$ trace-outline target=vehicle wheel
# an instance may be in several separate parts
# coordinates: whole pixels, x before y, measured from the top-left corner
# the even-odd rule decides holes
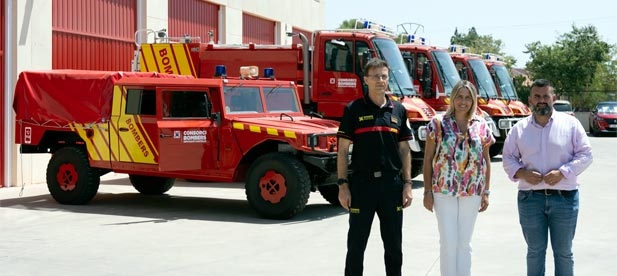
[[[97,193],[100,183],[99,173],[97,169],[89,167],[88,154],[82,149],[74,147],[65,147],[56,151],[52,156],[48,164],[46,175],[48,189],[53,198],[58,202],[62,204],[74,204],[72,205],[84,204],[90,201]]]
[[[339,189],[338,185],[334,184],[335,185],[322,185],[318,186],[318,189],[323,198],[327,201],[332,205],[337,206],[341,206],[338,196]]]
[[[494,144],[490,146],[489,150],[489,154],[491,158],[492,158],[500,154],[501,154],[503,148],[503,144]]]
[[[291,155],[282,153],[269,153],[255,160],[249,169],[247,179],[245,186],[247,198],[251,207],[262,217],[274,219],[287,219],[302,211],[307,204],[310,192],[310,182],[309,175],[305,166],[301,162]]]
[[[594,125],[591,125],[590,130],[591,128],[591,133],[594,137],[598,137],[600,136],[600,132],[596,129]]]
[[[175,182],[175,178],[168,178],[151,176],[135,175],[130,174],[129,178],[134,188],[142,194],[149,195],[159,195],[163,194],[172,188]]]

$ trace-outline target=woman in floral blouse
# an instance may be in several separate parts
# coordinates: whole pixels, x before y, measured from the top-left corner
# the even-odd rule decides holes
[[[431,212],[435,209],[440,237],[440,265],[441,275],[471,275],[471,238],[478,213],[486,210],[489,202],[490,168],[489,148],[495,141],[490,128],[483,118],[475,115],[477,107],[477,91],[473,84],[465,80],[461,80],[454,87],[450,96],[450,105],[443,117],[437,116],[430,121],[427,127],[427,137],[424,160],[424,207]]]

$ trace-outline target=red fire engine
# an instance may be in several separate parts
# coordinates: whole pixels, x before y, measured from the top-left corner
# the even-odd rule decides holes
[[[54,70],[21,73],[16,86],[14,97],[16,143],[21,145],[21,153],[52,153],[47,170],[47,186],[53,198],[62,204],[86,204],[96,195],[100,182],[100,176],[110,172],[126,173],[135,189],[144,194],[163,194],[171,188],[176,178],[221,182],[244,182],[248,201],[258,214],[266,218],[285,219],[291,217],[304,209],[311,190],[319,189],[323,196],[333,204],[338,204],[338,189],[333,189],[336,176],[336,133],[339,122],[304,115],[294,84],[289,81],[246,80],[223,78],[196,79],[192,76],[172,75],[155,73]]]
[[[512,126],[522,117],[515,117],[511,108],[507,105],[507,101],[499,97],[490,73],[480,55],[467,53],[465,46],[453,45],[450,48],[450,55],[462,79],[468,80],[474,84],[478,90],[478,106],[484,111],[490,115],[498,129],[499,135],[496,134],[496,143],[491,146],[490,151],[491,157],[500,154],[503,147],[503,143]]]
[[[515,117],[525,117],[531,114],[530,110],[519,98],[510,75],[501,56],[490,53],[483,53],[482,56],[487,67],[492,77],[499,96],[508,102],[508,106],[512,109]]]
[[[425,38],[414,34],[408,34],[415,25],[416,32],[421,25],[414,23],[405,23],[399,25],[399,29],[403,30],[398,37],[399,41],[398,47],[413,80],[415,89],[422,97],[425,101],[435,109],[437,113],[444,113],[447,109],[450,103],[450,98],[451,92],[455,84],[460,80],[460,76],[448,51],[444,48],[428,45]],[[478,106],[476,111],[476,115],[484,117],[497,138],[500,134],[491,117]]]
[[[215,65],[225,65],[229,68],[238,68],[248,65],[263,68],[273,68],[276,72],[275,76],[258,75],[260,72],[253,72],[252,78],[273,78],[295,82],[298,86],[298,93],[306,113],[318,113],[324,117],[339,120],[342,116],[344,106],[353,100],[363,96],[363,66],[368,59],[378,57],[386,60],[390,67],[389,89],[394,97],[402,102],[407,110],[410,123],[417,139],[412,142],[413,176],[420,174],[422,169],[423,145],[426,124],[436,112],[416,94],[403,60],[390,32],[381,25],[364,20],[356,21],[364,28],[314,31],[310,40],[302,34],[289,33],[290,36],[298,35],[304,43],[291,45],[220,45],[212,43],[201,43],[199,38],[186,37],[174,38],[168,37],[165,32],[145,31],[147,37],[154,33],[154,43],[135,43],[139,46],[134,63],[134,69],[143,72],[153,71],[166,73],[190,75],[201,78],[217,76]],[[240,76],[240,71],[226,73],[231,76]]]

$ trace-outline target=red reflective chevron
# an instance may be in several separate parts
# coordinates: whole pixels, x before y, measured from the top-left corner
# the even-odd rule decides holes
[[[398,129],[384,126],[374,126],[372,127],[368,127],[356,129],[354,133],[357,134],[365,133],[370,132],[387,132],[398,133]]]

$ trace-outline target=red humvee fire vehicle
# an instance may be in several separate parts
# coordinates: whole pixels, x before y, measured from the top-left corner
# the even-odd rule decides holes
[[[86,204],[97,194],[101,176],[109,172],[127,173],[134,187],[142,194],[163,194],[171,188],[176,178],[221,182],[244,182],[248,201],[258,214],[267,218],[283,219],[290,218],[304,209],[311,191],[324,187],[337,187],[333,183],[336,178],[336,134],[338,122],[304,115],[294,83],[289,81],[248,80],[215,78],[201,79],[185,76],[154,73],[57,70],[58,71],[21,72],[16,87],[14,101],[16,116],[15,142],[21,145],[21,153],[52,153],[47,170],[47,187],[55,200],[63,204]],[[338,204],[337,189],[326,189],[319,189],[325,198],[334,204]]]

